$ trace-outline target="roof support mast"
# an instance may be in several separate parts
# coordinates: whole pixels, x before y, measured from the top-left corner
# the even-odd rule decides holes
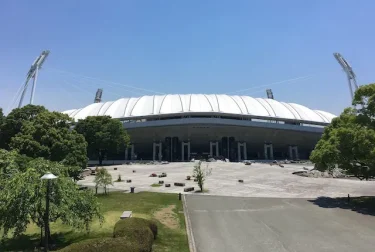
[[[45,50],[38,56],[31,66],[30,69],[27,74],[25,82],[23,86],[22,94],[19,102],[18,107],[19,109],[22,105],[23,101],[30,79],[33,78],[32,91],[30,99],[30,104],[33,104],[38,74],[39,70],[50,53],[49,50]]]
[[[340,53],[334,53],[334,56],[338,62],[340,64],[347,75],[349,88],[351,97],[353,102],[355,92],[358,88],[358,86],[356,80],[356,76],[348,62],[342,57]]]

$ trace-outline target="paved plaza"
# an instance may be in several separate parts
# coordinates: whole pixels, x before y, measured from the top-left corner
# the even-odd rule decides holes
[[[296,164],[285,164],[283,168],[276,166],[270,166],[269,164],[255,163],[249,166],[242,163],[227,163],[219,162],[201,163],[204,168],[207,164],[212,170],[212,174],[206,179],[205,188],[208,189],[207,195],[235,196],[244,197],[298,198],[314,198],[322,196],[333,197],[344,197],[348,195],[354,196],[373,195],[375,188],[375,182],[344,179],[324,178],[312,178],[293,175],[292,172],[297,171],[301,171],[305,167],[312,168],[312,165]],[[198,188],[196,182],[186,180],[186,175],[192,175],[194,163],[191,162],[180,163],[158,164],[143,164],[121,165],[105,166],[115,181],[120,173],[123,180],[131,179],[132,183],[120,182],[114,182],[114,187],[110,186],[110,190],[129,190],[130,186],[134,186],[136,192],[145,191],[177,193],[183,192],[183,188],[174,186],[173,183],[178,182],[184,182],[188,186],[194,186],[197,191]],[[79,181],[79,185],[94,186],[94,176],[88,176],[83,180]],[[166,183],[171,183],[171,188],[162,187],[151,187],[152,184],[160,182],[158,180],[162,180]],[[148,177],[152,173],[160,174],[163,172],[167,173],[167,177],[163,178],[153,177]],[[243,179],[245,183],[239,183],[237,179]],[[113,170],[116,166],[117,170]]]
[[[284,252],[333,252],[374,251],[375,243],[375,217],[346,209],[338,208],[330,208],[325,205],[318,206],[314,204],[314,200],[302,199],[260,198],[251,198],[212,196],[186,195],[186,200],[194,244],[197,252],[224,252],[228,251],[245,252],[251,251]]]

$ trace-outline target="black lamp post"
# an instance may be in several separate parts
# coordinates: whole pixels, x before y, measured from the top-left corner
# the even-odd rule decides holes
[[[44,218],[45,228],[45,242],[44,251],[49,251],[49,245],[48,241],[49,235],[49,206],[50,188],[50,181],[57,178],[58,177],[49,172],[48,172],[42,176],[41,179],[43,180],[47,180],[46,202],[46,209]]]

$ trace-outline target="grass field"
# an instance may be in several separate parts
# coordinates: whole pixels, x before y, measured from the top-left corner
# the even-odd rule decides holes
[[[153,245],[153,251],[158,252],[176,251],[183,252],[188,252],[189,250],[185,226],[185,220],[183,212],[182,201],[178,201],[178,195],[174,194],[143,192],[135,194],[127,194],[119,192],[113,192],[106,195],[99,195],[98,197],[105,220],[101,226],[98,220],[92,223],[90,233],[88,233],[84,230],[75,230],[60,223],[51,223],[51,230],[53,239],[56,244],[57,248],[62,248],[70,244],[86,239],[102,237],[111,237],[114,225],[123,211],[128,210],[133,211],[133,216],[157,220],[159,231],[158,236]],[[16,238],[11,238],[4,240],[0,246],[0,251],[39,251],[33,249],[38,247],[40,234],[40,229],[34,225],[30,225],[23,236]]]

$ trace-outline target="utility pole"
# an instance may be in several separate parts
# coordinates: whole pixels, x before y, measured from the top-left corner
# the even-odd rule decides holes
[[[334,56],[343,69],[347,76],[350,94],[353,102],[355,92],[358,88],[358,86],[356,80],[356,76],[354,72],[348,62],[344,59],[340,53],[333,53]]]
[[[32,91],[30,99],[30,104],[33,104],[38,74],[39,70],[48,56],[50,52],[49,50],[45,50],[38,56],[31,66],[30,69],[27,74],[26,79],[24,83],[21,97],[19,103],[18,107],[19,109],[22,105],[23,101],[30,79],[33,78]]]

